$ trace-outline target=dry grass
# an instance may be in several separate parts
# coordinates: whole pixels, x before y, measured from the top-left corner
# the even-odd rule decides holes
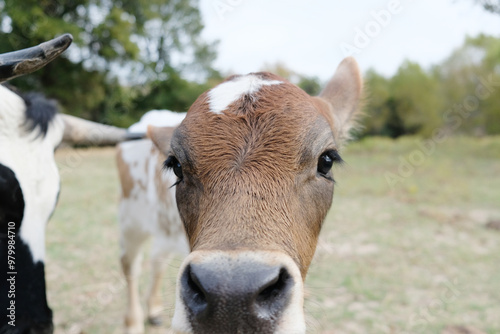
[[[385,172],[398,173],[399,157],[408,159],[418,146],[414,138],[397,141],[374,139],[351,144],[342,156],[349,163],[336,171],[337,184],[333,207],[326,221],[316,255],[307,280],[306,305],[309,333],[440,333],[454,325],[465,325],[491,334],[500,332],[500,231],[485,226],[500,219],[500,138],[476,139],[448,139],[422,160],[409,177],[405,177],[394,187],[390,187],[385,178]],[[57,157],[62,173],[62,188],[59,205],[48,227],[46,266],[49,302],[54,311],[57,333],[109,334],[122,332],[125,286],[119,269],[116,212],[118,197],[118,182],[114,160],[114,149],[88,149],[57,151]],[[181,258],[171,260],[164,288],[165,302],[165,326],[159,329],[148,328],[148,333],[166,333],[172,312],[175,277]],[[148,264],[146,260],[142,288],[146,291]]]

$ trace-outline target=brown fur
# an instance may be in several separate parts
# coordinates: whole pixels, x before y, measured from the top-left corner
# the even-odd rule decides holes
[[[280,251],[289,255],[297,264],[304,279],[314,253],[323,220],[332,202],[334,182],[317,174],[317,165],[320,155],[327,150],[338,150],[347,136],[353,116],[356,112],[361,91],[360,79],[348,76],[360,76],[356,65],[348,60],[331,81],[321,96],[313,98],[297,87],[287,82],[277,85],[262,86],[258,92],[251,96],[244,96],[230,105],[221,115],[209,111],[209,94],[203,93],[189,110],[185,120],[174,133],[170,147],[165,146],[169,136],[158,128],[150,131],[150,136],[166,155],[174,155],[181,163],[184,177],[177,187],[177,204],[189,239],[191,250],[261,250]],[[267,73],[255,73],[265,79],[286,81],[280,77]]]
[[[123,160],[121,148],[118,145],[117,152],[117,156],[116,156],[119,175],[120,180],[122,189],[122,196],[125,198],[129,198],[134,185],[134,182],[130,173],[130,168],[127,163]]]

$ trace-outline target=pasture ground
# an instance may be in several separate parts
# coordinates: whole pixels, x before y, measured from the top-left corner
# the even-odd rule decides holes
[[[335,170],[336,186],[333,206],[325,222],[316,254],[308,276],[305,306],[309,333],[335,334],[410,333],[441,333],[448,325],[468,325],[489,334],[500,333],[500,230],[485,227],[496,220],[500,222],[500,137],[479,139],[463,138],[450,138],[435,146],[435,150],[429,154],[419,154],[419,139],[405,138],[396,141],[374,138],[350,144],[342,155],[347,164]],[[49,303],[53,309],[57,334],[105,334],[122,333],[123,317],[125,306],[125,286],[119,265],[118,229],[116,216],[119,186],[112,148],[94,149],[62,149],[55,152],[62,176],[62,187],[59,203],[47,229],[47,253],[46,270]],[[147,327],[147,333],[166,333],[173,311],[174,289],[176,271],[182,259],[174,256],[170,262],[164,287],[165,325],[160,328]],[[143,264],[142,291],[147,292],[149,278],[149,263],[146,259]],[[392,188],[386,180],[387,171],[396,176],[401,166],[401,177]],[[412,161],[404,169],[401,160]]]

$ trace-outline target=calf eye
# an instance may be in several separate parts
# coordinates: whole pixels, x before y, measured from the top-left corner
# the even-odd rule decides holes
[[[174,173],[178,178],[180,180],[177,182],[180,182],[183,178],[182,168],[180,162],[173,156],[169,156],[165,162],[164,163],[164,168],[168,169],[172,169]]]
[[[325,152],[319,157],[318,161],[317,172],[322,176],[326,176],[330,171],[334,163],[340,163],[343,161],[337,151],[333,150],[330,150]]]

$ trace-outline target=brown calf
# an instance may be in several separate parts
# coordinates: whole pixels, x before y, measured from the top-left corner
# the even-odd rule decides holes
[[[199,97],[189,110],[185,119],[173,132],[171,128],[149,127],[149,136],[166,159],[165,165],[176,174],[176,202],[187,235],[191,252],[181,266],[178,278],[176,304],[173,327],[179,333],[306,333],[303,311],[303,282],[314,254],[321,226],[332,201],[334,185],[332,165],[341,161],[339,151],[346,140],[359,106],[362,84],[358,67],[354,59],[348,58],[341,63],[336,73],[319,97],[311,97],[299,88],[283,79],[270,73],[255,73],[244,76],[234,76]],[[166,185],[159,182],[154,186],[158,189],[165,189]]]

